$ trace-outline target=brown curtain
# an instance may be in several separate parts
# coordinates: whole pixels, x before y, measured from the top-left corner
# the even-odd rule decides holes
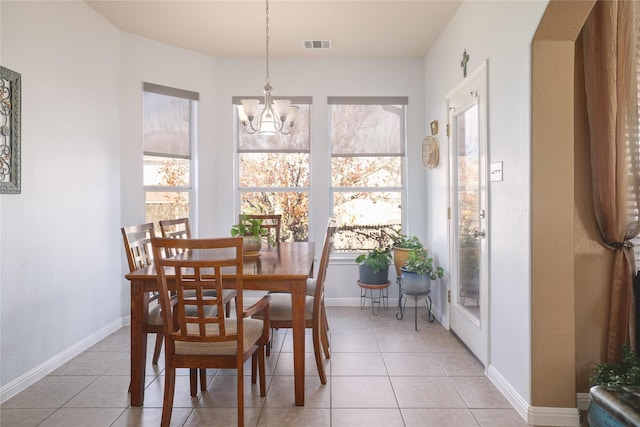
[[[598,0],[584,27],[584,42],[585,76],[590,137],[594,209],[602,243],[615,252],[610,285],[611,299],[607,354],[607,361],[612,362],[620,360],[622,343],[630,343],[635,349],[635,308],[632,282],[635,266],[633,245],[630,241],[639,233],[638,212],[640,205],[639,167],[640,151],[638,132],[638,80],[637,45],[640,2],[615,0],[608,1]]]

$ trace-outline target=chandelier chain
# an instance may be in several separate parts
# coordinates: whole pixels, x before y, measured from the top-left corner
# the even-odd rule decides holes
[[[265,82],[268,86],[270,84],[269,65],[269,2],[270,1],[266,0],[266,71]]]

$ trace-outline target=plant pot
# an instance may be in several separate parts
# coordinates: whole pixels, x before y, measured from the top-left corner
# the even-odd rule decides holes
[[[374,273],[371,267],[367,265],[359,265],[359,282],[366,284],[386,284],[388,281],[388,273],[389,267],[384,268],[376,273]]]
[[[252,236],[243,236],[243,256],[258,256],[262,243],[262,239]]]
[[[401,269],[404,265],[405,261],[407,260],[410,249],[406,248],[401,248],[393,247],[393,258],[397,276],[401,276]]]
[[[430,292],[431,280],[428,275],[418,275],[417,273],[406,271],[401,269],[402,286],[402,290],[407,292],[418,293],[426,293]]]

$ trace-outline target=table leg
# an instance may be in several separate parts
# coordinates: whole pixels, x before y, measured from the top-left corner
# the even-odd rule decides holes
[[[294,370],[295,394],[295,406],[304,406],[305,368],[305,292],[306,282],[304,282],[294,284],[292,291],[292,306],[293,340]]]
[[[131,285],[131,373],[130,381],[131,406],[136,407],[142,406],[144,399],[144,392],[146,361],[147,335],[144,327],[147,323],[148,315],[149,296],[147,292],[144,292],[144,283],[137,281],[133,281]]]

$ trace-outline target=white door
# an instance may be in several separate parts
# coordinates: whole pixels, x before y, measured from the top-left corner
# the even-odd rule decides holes
[[[451,274],[450,297],[450,328],[469,348],[482,363],[487,366],[488,316],[488,239],[487,226],[488,222],[487,149],[487,137],[486,110],[487,102],[486,67],[484,63],[480,68],[470,75],[447,96],[449,116],[450,176],[450,222]]]

